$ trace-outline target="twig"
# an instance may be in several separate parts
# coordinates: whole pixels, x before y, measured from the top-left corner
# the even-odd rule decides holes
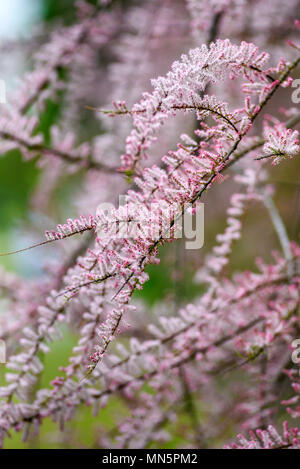
[[[263,202],[268,211],[273,225],[277,235],[285,258],[287,262],[288,268],[288,275],[291,277],[294,271],[293,260],[293,256],[290,245],[290,242],[285,225],[273,200],[272,197],[267,194],[263,194]]]

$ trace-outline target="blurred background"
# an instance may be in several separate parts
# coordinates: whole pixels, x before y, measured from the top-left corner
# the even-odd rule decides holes
[[[41,169],[37,158],[25,162],[17,149],[0,156],[0,253],[23,248],[44,239],[44,231],[69,217],[78,215],[73,196],[82,190],[83,175],[79,172],[61,177],[49,207],[36,206],[33,195],[41,182]],[[226,215],[225,210],[231,195],[237,187],[230,178],[205,196],[205,242],[203,250],[189,252],[182,248],[183,241],[162,250],[162,263],[160,268],[149,267],[150,280],[141,292],[137,293],[135,299],[143,305],[149,315],[154,314],[159,302],[163,299],[165,310],[171,309],[175,299],[179,306],[194,300],[204,289],[193,277],[203,261],[204,254],[214,245],[215,235],[225,227]],[[19,80],[32,66],[32,53],[49,38],[49,31],[53,25],[69,25],[75,20],[74,0],[0,0],[0,79],[5,80],[8,94],[17,88]],[[270,248],[279,249],[278,242],[270,224],[266,223],[267,216],[262,206],[254,205],[248,209],[243,238],[237,244],[231,259],[229,271],[255,269],[255,259],[260,256],[269,261]],[[25,447],[55,448],[60,447],[97,447],[98,426],[89,409],[83,409],[62,435],[50,420],[43,427],[39,438],[23,445],[18,434],[6,441],[6,448]],[[300,224],[300,169],[299,158],[281,164],[280,171],[275,168],[271,169],[271,179],[276,189],[276,203],[285,222],[291,239],[299,240]],[[34,278],[45,275],[45,265],[58,255],[56,247],[52,245],[12,256],[0,257],[0,264],[7,269],[27,278]],[[39,384],[45,387],[56,375],[58,365],[66,365],[69,354],[77,339],[72,330],[68,330],[63,341],[55,343],[46,358],[45,369]],[[100,125],[92,113],[84,109],[84,104],[97,106],[106,99],[105,90],[99,82],[99,89],[90,92],[83,100],[79,140],[88,138],[100,132]],[[183,35],[181,40],[165,42],[151,71],[155,76],[166,72],[173,60],[194,44]],[[63,111],[64,101],[49,101],[41,116],[40,129],[47,137],[52,124]],[[114,400],[100,413],[101,421],[113,432],[114,415],[125,412],[119,401]],[[165,447],[180,447],[186,443],[182,438],[182,427],[188,425],[188,416],[183,412],[176,435]],[[0,383],[6,368],[0,364]],[[7,306],[3,298],[0,302],[0,311]],[[122,0],[122,7],[128,6],[133,2]],[[186,12],[182,22],[188,24],[189,19]],[[199,405],[198,413],[205,415],[205,410]],[[150,89],[149,75],[144,85]],[[70,247],[66,242],[62,248],[66,252]],[[103,67],[107,67],[106,58],[102,56]],[[183,9],[184,1],[175,1]],[[233,428],[228,424],[228,437]],[[277,99],[285,101],[284,93]],[[5,104],[0,104],[0,110]],[[218,446],[217,440],[213,443]]]

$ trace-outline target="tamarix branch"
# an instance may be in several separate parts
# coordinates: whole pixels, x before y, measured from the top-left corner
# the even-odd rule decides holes
[[[30,229],[36,233],[31,247],[21,239],[6,255],[25,256],[41,266],[45,252],[45,275],[26,277],[0,270],[0,290],[6,301],[0,311],[0,370],[6,380],[0,389],[0,442],[5,449],[8,439],[19,431],[32,448],[47,419],[57,422],[67,447],[78,446],[78,415],[91,407],[95,421],[88,428],[95,448],[207,448],[212,447],[281,449],[300,448],[300,430],[281,421],[300,417],[300,383],[298,358],[300,283],[299,206],[291,194],[299,182],[299,136],[300,110],[292,97],[300,70],[299,1],[259,0],[147,0],[122,2],[100,2],[97,8],[87,1],[78,1],[69,25],[49,24],[41,49],[31,54],[31,67],[18,88],[1,103],[0,150],[3,156],[13,149],[40,168],[40,178],[33,191],[30,206],[47,227],[44,240],[38,223]],[[63,360],[60,356],[47,372],[56,343],[67,344],[71,334],[73,342]],[[281,202],[280,180],[285,181],[287,202]],[[71,192],[67,202],[62,195]]]

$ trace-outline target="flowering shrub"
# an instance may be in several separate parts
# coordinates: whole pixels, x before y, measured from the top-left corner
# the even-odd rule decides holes
[[[77,23],[53,31],[33,58],[33,69],[24,78],[20,87],[2,109],[0,124],[1,154],[17,147],[26,160],[36,158],[41,169],[41,181],[32,200],[43,211],[54,196],[61,174],[81,175],[82,185],[72,198],[78,217],[47,228],[45,240],[29,247],[34,258],[39,245],[55,246],[54,254],[64,246],[65,252],[47,270],[47,275],[29,280],[1,271],[0,286],[9,304],[0,315],[0,337],[7,345],[6,383],[0,389],[0,439],[3,445],[13,431],[23,431],[24,440],[33,438],[48,417],[58,423],[62,431],[84,405],[92,408],[97,424],[102,426],[96,441],[99,448],[139,448],[163,446],[180,429],[185,447],[225,446],[232,448],[299,448],[300,430],[285,423],[282,437],[274,427],[286,414],[299,418],[299,408],[290,408],[299,398],[282,402],[279,390],[286,368],[292,368],[290,343],[299,335],[300,246],[290,236],[274,200],[275,188],[270,174],[280,178],[281,167],[299,154],[298,129],[300,113],[285,97],[283,110],[280,96],[287,96],[300,62],[296,16],[299,1],[291,1],[283,8],[280,1],[200,0],[152,2],[100,2],[96,7],[85,1],[77,2]],[[192,303],[182,304],[181,298],[158,298],[155,315],[142,296],[137,296],[151,276],[151,263],[159,270],[160,258],[170,244],[178,245],[182,218],[188,207],[193,217],[201,200],[216,189],[225,190],[222,208],[228,220],[216,237],[216,243],[195,266],[191,282],[198,287]],[[250,206],[264,206],[278,240],[278,250],[257,259],[255,269],[231,269],[231,256],[239,249],[245,215]],[[66,365],[57,362],[57,377],[43,387],[44,356],[51,351],[51,343],[64,338],[64,322],[78,338]],[[47,104],[64,100],[62,115],[50,126],[48,137],[41,131],[40,123]],[[114,398],[124,411],[115,417],[113,432],[106,429],[101,414]],[[93,111],[98,133],[81,138],[86,125],[79,120],[83,109],[90,120]],[[133,223],[138,227],[133,236],[111,236],[111,227],[131,229]],[[250,433],[250,440],[240,435],[238,444],[227,444],[235,432]],[[170,64],[168,71],[162,66],[154,58],[159,57]],[[166,41],[174,35],[175,53]],[[144,228],[149,215],[154,232]],[[227,209],[224,205],[229,186],[231,195]],[[179,277],[184,269],[178,264],[174,273]],[[123,195],[125,203],[117,207],[118,196]],[[149,89],[149,78],[159,73],[163,76],[153,79]],[[297,379],[291,387],[299,394]],[[186,412],[191,417],[188,425],[183,418]],[[106,211],[107,203],[114,203],[113,209]],[[178,58],[171,65],[169,54]]]

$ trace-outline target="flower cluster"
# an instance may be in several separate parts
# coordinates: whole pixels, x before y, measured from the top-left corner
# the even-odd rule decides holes
[[[238,436],[239,440],[239,444],[232,444],[230,448],[237,449],[299,449],[300,445],[300,433],[298,428],[289,428],[286,421],[283,426],[284,428],[284,434],[282,437],[275,428],[271,425],[265,430],[261,430],[259,429],[254,432],[250,432],[250,438],[248,439],[241,435]]]
[[[298,154],[300,149],[298,137],[299,133],[297,130],[287,129],[284,124],[280,123],[276,123],[273,127],[266,125],[264,130],[265,142],[263,149],[264,153],[269,156],[273,158],[273,163],[277,164],[285,157],[292,158]]]

